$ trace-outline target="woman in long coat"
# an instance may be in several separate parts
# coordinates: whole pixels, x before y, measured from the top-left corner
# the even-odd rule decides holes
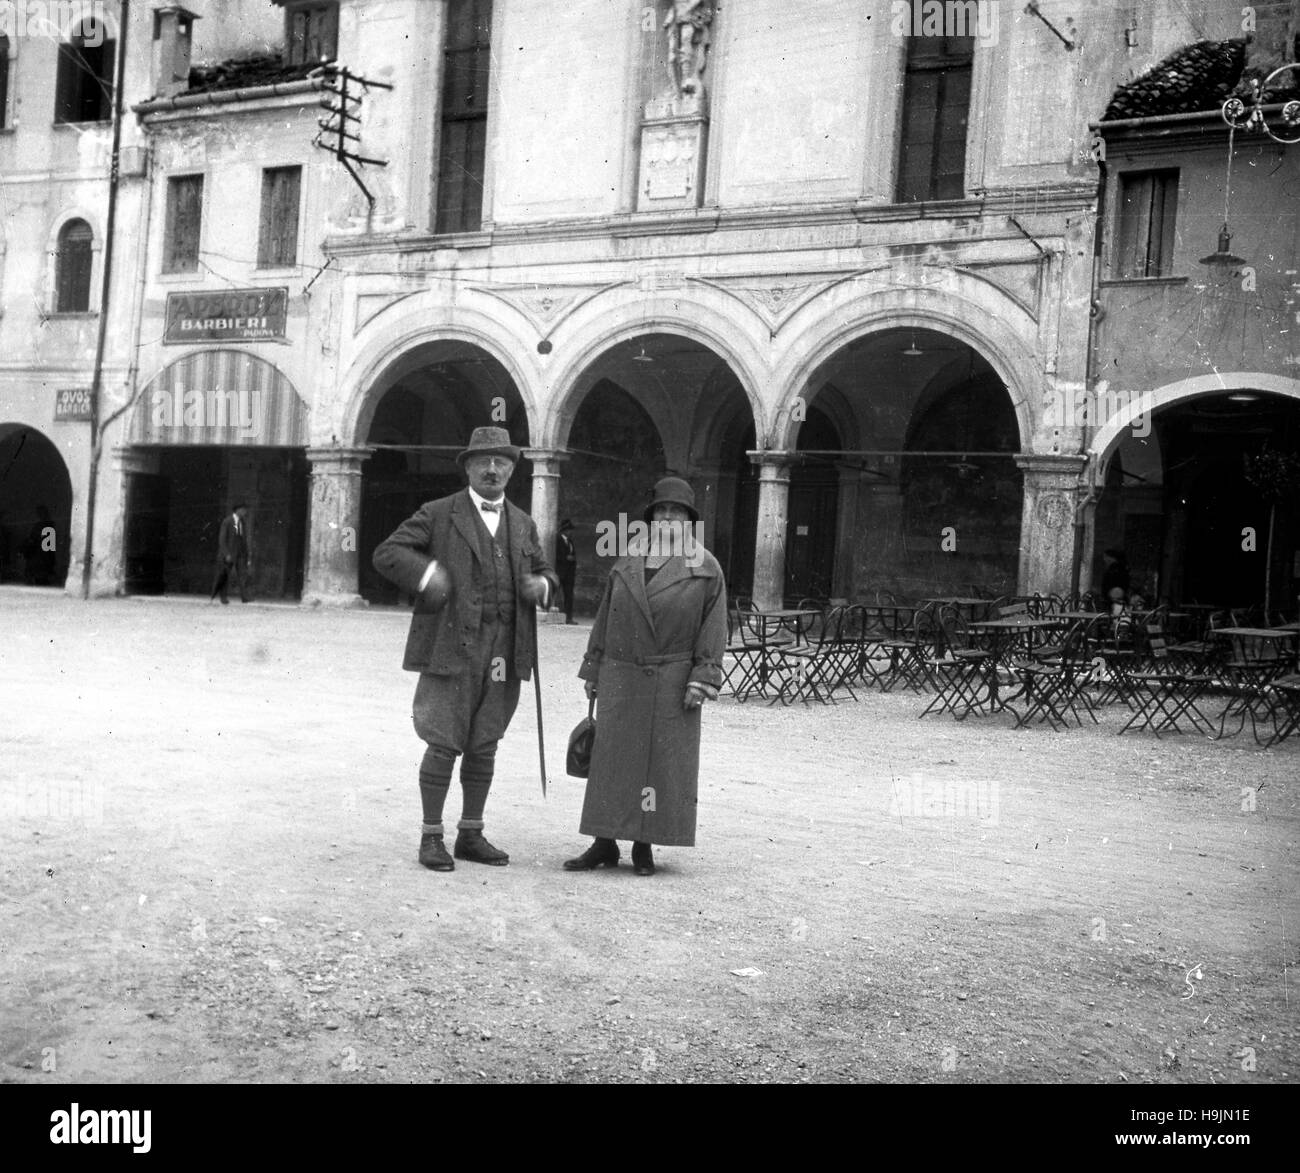
[[[647,552],[618,559],[608,578],[580,672],[589,696],[598,696],[597,728],[579,831],[596,839],[587,851],[563,865],[571,871],[618,865],[618,839],[633,840],[632,859],[638,876],[655,873],[651,845],[694,846],[695,837],[702,702],[718,696],[727,631],[725,582],[718,561],[696,541],[687,522],[698,522],[691,486],[676,477],[660,479],[643,518],[651,528]]]

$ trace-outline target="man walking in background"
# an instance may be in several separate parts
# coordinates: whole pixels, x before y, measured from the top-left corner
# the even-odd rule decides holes
[[[504,498],[504,491],[521,453],[503,427],[476,427],[467,448],[456,456],[468,478],[468,488],[425,504],[374,551],[375,570],[417,598],[402,666],[420,674],[413,704],[413,726],[427,746],[419,772],[423,819],[418,861],[430,870],[451,871],[455,865],[444,845],[443,810],[457,756],[461,756],[462,809],[453,858],[497,866],[507,865],[510,856],[490,843],[483,834],[485,803],[494,774],[496,749],[518,705],[521,683],[532,675],[534,650],[532,607],[546,605],[559,583],[544,555],[536,526],[528,515]]]
[[[557,566],[560,584],[564,598],[564,606],[567,624],[573,624],[574,596],[574,587],[576,575],[576,552],[571,536],[573,525],[570,519],[565,519],[561,524],[557,538]]]
[[[248,583],[251,566],[251,548],[248,532],[248,507],[240,501],[222,521],[218,537],[218,569],[210,598],[210,602],[220,594],[221,604],[228,604],[228,581],[233,573],[243,603],[248,603]]]

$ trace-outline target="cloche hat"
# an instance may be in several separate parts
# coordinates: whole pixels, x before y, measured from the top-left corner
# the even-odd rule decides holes
[[[456,455],[457,463],[463,465],[467,458],[474,455],[504,455],[517,464],[522,450],[511,443],[508,431],[502,427],[484,426],[474,428],[468,447]]]
[[[685,508],[694,522],[699,522],[699,515],[694,504],[694,491],[685,480],[675,477],[665,477],[658,481],[653,489],[652,499],[643,512],[643,519],[647,524],[651,521],[654,508],[660,504],[675,504]]]

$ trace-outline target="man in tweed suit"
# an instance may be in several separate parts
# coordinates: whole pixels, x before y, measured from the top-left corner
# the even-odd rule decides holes
[[[543,552],[533,519],[504,498],[504,491],[521,453],[502,427],[475,428],[469,446],[456,457],[469,479],[467,489],[425,504],[376,549],[372,560],[377,571],[417,598],[402,667],[420,674],[413,705],[413,726],[427,746],[418,775],[424,816],[418,862],[435,871],[452,871],[455,859],[500,866],[510,858],[484,838],[484,808],[494,772],[496,748],[518,705],[521,685],[533,672],[532,607],[547,605],[559,583]],[[462,814],[452,855],[445,850],[442,814],[457,756],[461,761]]]

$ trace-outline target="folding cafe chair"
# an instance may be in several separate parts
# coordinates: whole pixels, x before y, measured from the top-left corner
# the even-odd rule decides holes
[[[764,647],[761,630],[755,625],[752,608],[737,606],[729,609],[729,628],[735,627],[730,634],[726,653],[731,659],[730,667],[724,667],[724,685],[738,701],[744,701],[763,684],[760,677],[763,666]]]
[[[1023,728],[1032,721],[1045,722],[1053,729],[1067,727],[1071,716],[1079,727],[1083,724],[1078,707],[1080,703],[1094,723],[1098,723],[1091,699],[1086,692],[1091,665],[1088,658],[1085,637],[1089,621],[1078,621],[1068,631],[1056,654],[1037,656],[1018,662],[1014,670],[1024,684],[1020,695],[1027,705],[1024,712],[1016,717],[1016,728]]]
[[[997,670],[993,651],[975,646],[965,622],[955,609],[944,609],[940,614],[936,652],[922,661],[936,695],[919,717],[934,713],[950,712],[959,721],[974,712],[981,713],[991,710],[995,702],[996,692],[989,675]]]
[[[843,685],[853,699],[857,699],[846,679],[845,650],[842,638],[847,607],[833,607],[824,613],[819,621],[813,624],[806,633],[808,643],[780,648],[776,653],[778,670],[783,676],[782,682],[773,698],[773,704],[779,698],[786,706],[798,700],[816,699],[823,704],[833,700],[835,690]]]
[[[1212,732],[1212,724],[1197,704],[1214,682],[1210,675],[1182,671],[1171,656],[1163,622],[1165,616],[1158,607],[1148,618],[1142,632],[1143,647],[1137,650],[1137,666],[1127,673],[1126,683],[1130,689],[1135,708],[1134,714],[1119,732],[1121,734],[1135,727],[1140,730],[1148,729],[1158,738],[1162,731],[1184,732],[1180,721],[1187,720],[1194,731]]]

